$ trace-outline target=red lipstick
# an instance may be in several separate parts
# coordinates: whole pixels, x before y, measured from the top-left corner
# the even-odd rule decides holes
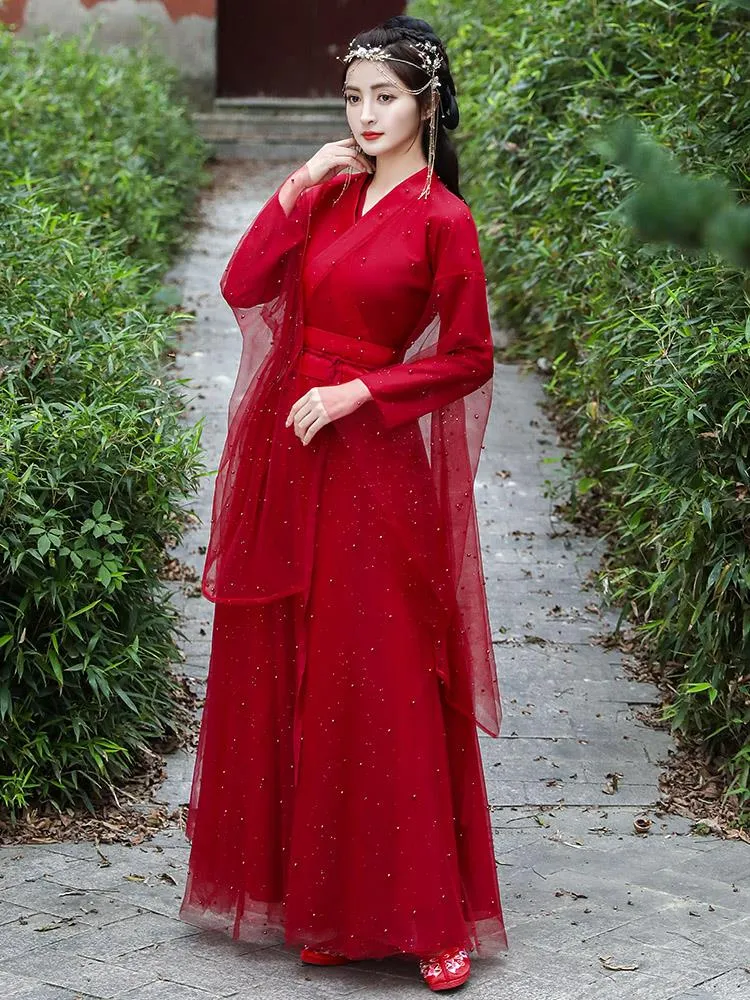
[[[367,139],[374,139],[382,135],[384,133],[374,132],[362,132],[362,136]]]

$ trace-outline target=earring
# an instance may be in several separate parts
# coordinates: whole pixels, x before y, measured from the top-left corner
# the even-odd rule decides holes
[[[427,198],[430,192],[436,154],[437,134],[437,117],[438,105],[433,96],[433,102],[429,119],[428,166],[424,187],[418,198]]]
[[[350,167],[345,167],[345,180],[338,195],[333,202],[334,206],[337,203],[349,186],[351,181],[351,178],[354,172]],[[359,154],[364,152],[356,141],[354,134],[350,130],[350,135],[355,141],[355,152]]]

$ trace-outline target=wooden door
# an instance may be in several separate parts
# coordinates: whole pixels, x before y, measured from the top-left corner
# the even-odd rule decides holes
[[[334,57],[343,56],[350,40],[357,33],[405,10],[404,0],[265,0],[218,0],[217,95],[221,97],[340,97],[340,82],[343,65]]]

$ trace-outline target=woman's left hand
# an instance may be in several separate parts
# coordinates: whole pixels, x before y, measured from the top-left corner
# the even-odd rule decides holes
[[[285,423],[286,428],[293,423],[295,433],[301,441],[303,445],[307,445],[317,432],[327,424],[354,411],[372,396],[362,379],[356,379],[337,385],[314,387],[297,400],[292,406]]]

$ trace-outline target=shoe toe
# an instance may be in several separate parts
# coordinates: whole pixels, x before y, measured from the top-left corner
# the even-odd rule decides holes
[[[470,958],[465,948],[448,950],[425,960],[420,960],[420,971],[427,985],[434,990],[446,990],[463,984],[468,978],[470,974]]]

